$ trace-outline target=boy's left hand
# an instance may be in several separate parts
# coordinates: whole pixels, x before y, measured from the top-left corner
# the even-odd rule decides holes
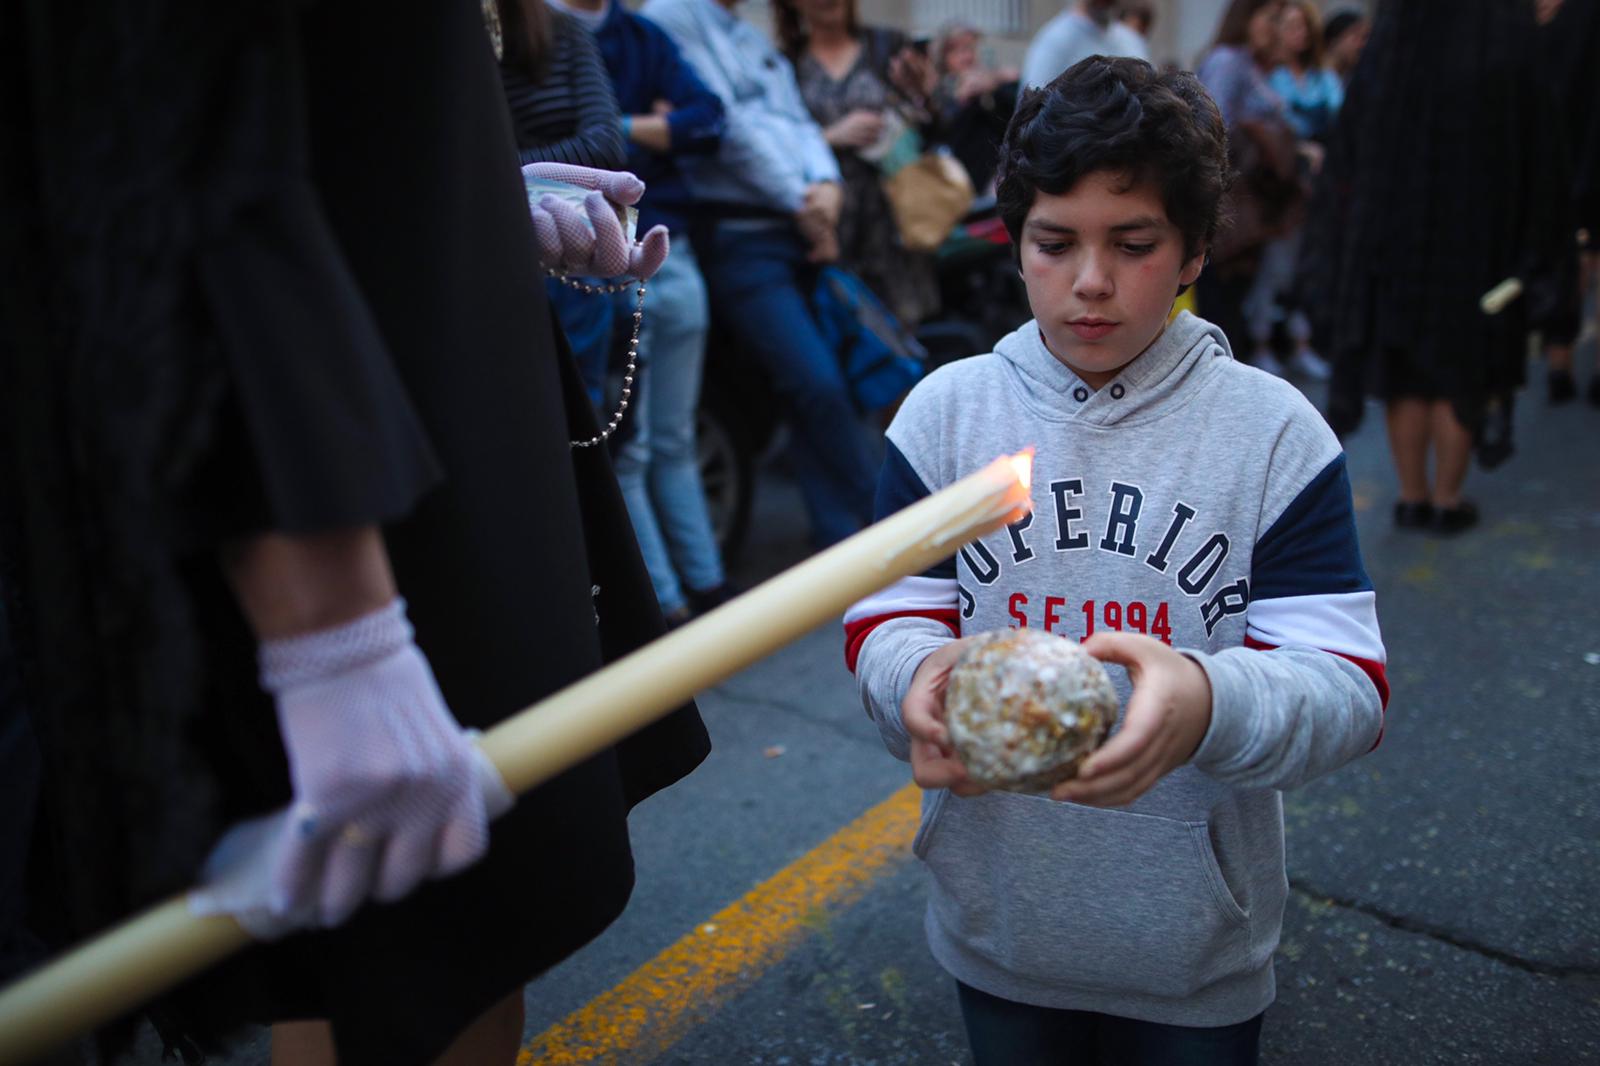
[[[1077,777],[1053,788],[1051,798],[1096,806],[1125,806],[1144,794],[1165,774],[1189,761],[1210,727],[1212,695],[1209,680],[1199,664],[1152,637],[1129,633],[1098,633],[1083,644],[1084,650],[1099,660],[1126,666],[1134,687],[1119,732],[1085,761]]]

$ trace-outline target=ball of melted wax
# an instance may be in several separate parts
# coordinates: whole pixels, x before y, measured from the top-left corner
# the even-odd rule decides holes
[[[1040,792],[1075,776],[1083,760],[1101,744],[1115,720],[1119,703],[1105,668],[1074,641],[1023,627],[980,634],[953,667],[944,699],[951,743],[973,781],[988,788],[1024,792]]]

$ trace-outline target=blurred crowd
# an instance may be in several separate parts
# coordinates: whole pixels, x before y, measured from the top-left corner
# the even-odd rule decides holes
[[[988,63],[981,30],[953,22],[927,40],[861,22],[855,0],[773,0],[774,40],[739,16],[736,0],[648,0],[636,14],[615,0],[499,0],[485,0],[502,40],[504,78],[524,159],[632,170],[648,182],[639,223],[669,226],[674,250],[653,291],[634,387],[638,415],[617,444],[619,468],[661,602],[674,621],[726,598],[728,587],[692,473],[694,412],[712,323],[761,367],[791,428],[793,464],[819,547],[855,532],[870,515],[873,449],[862,419],[866,406],[817,297],[823,264],[853,277],[883,331],[911,340],[928,323],[965,314],[939,279],[951,237],[982,212],[997,168],[996,149],[1019,97],[1094,53],[1150,58],[1151,5],[1074,0],[1035,34],[1020,70]],[[1594,0],[1506,0],[1480,8],[1426,3],[1378,13],[1378,29],[1363,8],[1325,9],[1313,0],[1236,0],[1225,9],[1211,47],[1193,61],[1227,123],[1235,174],[1227,227],[1187,305],[1223,327],[1239,357],[1272,374],[1331,384],[1330,418],[1341,431],[1355,427],[1367,393],[1386,400],[1400,486],[1401,525],[1459,530],[1475,519],[1459,490],[1472,449],[1490,466],[1510,453],[1510,415],[1528,329],[1543,331],[1550,403],[1578,394],[1571,364],[1582,302],[1575,236],[1595,231],[1578,216],[1595,183],[1593,118]],[[551,293],[599,405],[626,349],[627,308],[552,283]],[[1487,325],[1472,300],[1506,277],[1520,277],[1525,296]],[[1492,218],[1514,220],[1501,243],[1465,236]],[[1494,139],[1492,163],[1479,167],[1474,155]]]
[[[1323,24],[1317,5],[1303,0],[1234,0],[1197,71],[1223,110],[1235,167],[1231,228],[1219,242],[1197,289],[1201,313],[1224,327],[1237,354],[1269,372],[1330,382],[1325,414],[1341,435],[1360,424],[1368,398],[1380,400],[1399,487],[1393,517],[1398,528],[1457,534],[1477,524],[1478,508],[1461,492],[1473,458],[1490,469],[1513,453],[1513,405],[1525,381],[1531,337],[1545,353],[1547,403],[1562,404],[1577,396],[1571,358],[1594,275],[1597,214],[1595,61],[1600,57],[1600,6],[1589,0],[1454,5],[1430,2],[1380,5],[1372,25],[1357,11],[1338,11]],[[1600,405],[1600,381],[1590,381],[1589,400]]]

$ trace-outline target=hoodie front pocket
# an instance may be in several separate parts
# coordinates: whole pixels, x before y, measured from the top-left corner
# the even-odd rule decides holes
[[[919,858],[926,858],[942,812],[953,795],[946,790],[924,792],[923,803],[918,828],[912,843],[912,852]]]
[[[1204,822],[1187,822],[1200,864],[1220,909],[1231,921],[1248,926],[1249,915],[1238,903],[1227,883],[1214,849],[1208,824]]]
[[[998,967],[1037,981],[1182,999],[1221,978],[1250,971],[1249,915],[1235,902],[1212,852],[1206,824],[1054,802],[1041,797],[993,792],[967,801],[950,796],[937,812],[937,833],[924,833],[924,857],[936,879],[931,901],[935,919],[946,934]]]

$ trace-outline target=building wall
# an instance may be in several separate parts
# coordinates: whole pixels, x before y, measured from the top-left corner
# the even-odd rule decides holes
[[[1038,28],[1070,4],[1071,0],[857,0],[862,22],[897,27],[917,36],[934,36],[942,26],[955,20],[975,25],[986,33],[986,50],[991,64],[1020,66],[1029,41]],[[1151,36],[1152,57],[1160,66],[1170,63],[1191,69],[1211,42],[1229,0],[1148,0],[1157,13]],[[771,25],[770,0],[744,0],[738,9],[743,16],[769,32]],[[1318,0],[1325,12],[1348,6],[1374,9],[1378,0]]]

